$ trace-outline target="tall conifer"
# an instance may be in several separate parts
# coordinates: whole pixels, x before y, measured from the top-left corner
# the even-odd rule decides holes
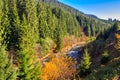
[[[35,59],[35,48],[36,42],[34,42],[35,37],[30,35],[34,35],[34,30],[30,28],[30,24],[27,23],[25,16],[23,16],[23,20],[20,29],[21,27],[21,31],[20,35],[21,33],[20,44],[20,49],[18,51],[19,55],[18,60],[19,64],[18,68],[19,66],[19,73],[18,77],[21,79],[26,80],[39,80],[39,78],[41,71],[41,66],[39,62],[37,60],[36,62],[37,58]]]
[[[5,27],[3,26],[2,25],[2,19],[4,16],[3,17],[4,12],[3,14],[3,9],[4,5],[3,7],[4,4],[1,0],[0,2],[0,15],[1,13],[0,18],[0,80],[8,80],[8,79],[12,80],[16,80],[17,75],[16,71],[13,66],[12,59],[10,59],[8,58],[8,54],[6,50],[5,52],[5,48],[6,48],[4,43],[3,43],[5,35],[4,37],[4,31]]]

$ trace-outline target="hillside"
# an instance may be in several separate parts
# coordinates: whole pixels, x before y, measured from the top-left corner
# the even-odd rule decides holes
[[[111,27],[113,25],[114,21],[110,21],[101,19],[94,15],[90,14],[85,14],[85,13],[78,10],[72,7],[60,2],[57,0],[42,0],[43,3],[47,3],[47,5],[54,7],[62,8],[63,10],[75,16],[81,28],[82,27],[84,31],[84,32],[88,37],[89,33],[88,35],[89,32],[88,31],[90,28],[90,35],[92,35],[92,36],[100,34],[102,32],[103,32]],[[96,32],[93,31],[94,29],[95,31]],[[100,29],[101,28],[102,28],[104,29]],[[105,30],[103,31],[101,30]]]
[[[102,80],[106,79],[111,80],[109,79],[114,80],[119,80],[120,70],[120,64],[119,60],[120,62],[119,45],[119,33],[116,31],[120,31],[119,30],[120,25],[119,24],[120,22],[116,22],[109,30],[102,35],[101,35],[97,38],[92,43],[88,44],[89,53],[91,54],[92,64],[92,73],[85,78],[83,79],[86,80],[94,80],[92,79],[97,80],[102,79]]]
[[[84,13],[79,11],[79,10],[76,9],[70,6],[66,5],[65,4],[60,2],[57,0],[42,0],[42,2],[48,3],[50,5],[54,4],[52,5],[61,7],[71,13],[77,15],[75,14],[80,14],[84,15]]]
[[[115,78],[119,79],[120,71],[119,73],[120,59],[120,22],[116,20],[112,21],[103,20],[93,15],[89,15],[75,9],[56,0],[0,0],[0,80],[82,80],[80,79],[91,80],[111,79]]]
[[[98,18],[96,15],[92,14],[87,14],[72,7],[63,3],[58,0],[41,0],[41,1],[49,4],[50,5],[58,6],[61,7],[67,11],[75,15],[81,15],[88,18],[92,18],[96,20],[98,20],[102,22],[104,22],[107,23],[105,22],[112,23],[112,21],[110,21]],[[113,22],[114,22],[114,21],[113,20]]]

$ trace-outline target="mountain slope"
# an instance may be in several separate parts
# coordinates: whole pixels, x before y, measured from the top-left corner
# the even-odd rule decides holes
[[[79,24],[83,29],[83,30],[88,37],[89,33],[91,36],[99,35],[99,34],[104,32],[105,31],[113,25],[113,22],[111,21],[106,20],[98,18],[97,16],[90,14],[86,14],[72,7],[60,2],[57,0],[43,0],[41,1],[49,6],[53,6],[55,8],[61,8],[65,11],[75,16]]]
[[[60,2],[57,0],[42,0],[42,2],[45,2],[49,4],[54,4],[56,6],[62,7],[64,9],[68,11],[73,14],[80,14],[84,15],[84,13],[79,11],[79,10],[76,9],[72,7]]]
[[[109,21],[102,19],[98,18],[96,15],[90,14],[85,14],[85,13],[74,8],[61,2],[57,0],[43,0],[41,1],[49,4],[54,4],[56,6],[62,7],[62,8],[75,15],[81,15],[88,18],[91,18],[99,20],[103,22],[109,22]],[[112,21],[111,20],[111,22],[112,22]]]

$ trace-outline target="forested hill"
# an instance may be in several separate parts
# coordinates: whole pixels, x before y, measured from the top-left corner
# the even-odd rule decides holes
[[[100,34],[102,34],[111,27],[111,23],[90,17],[89,17],[85,14],[79,11],[56,0],[42,0],[26,1],[16,0],[9,2],[11,1],[6,1],[2,0],[1,3],[1,11],[2,15],[1,16],[2,21],[1,25],[5,28],[3,32],[3,35],[8,36],[3,39],[6,44],[7,41],[7,48],[10,49],[12,45],[12,47],[14,47],[19,48],[21,36],[21,30],[23,30],[22,26],[26,24],[28,26],[32,26],[29,28],[33,30],[33,31],[35,42],[39,42],[45,51],[42,52],[45,52],[50,49],[47,46],[47,50],[44,45],[45,43],[46,45],[48,40],[49,42],[48,43],[55,43],[56,45],[56,49],[59,50],[64,44],[63,42],[66,36],[72,36],[79,37],[81,36],[81,32],[84,32],[86,35],[87,36],[91,37],[92,36],[96,37],[97,36]],[[6,19],[8,23],[3,24],[4,22]],[[8,17],[4,17],[5,15],[6,16]],[[25,29],[28,30],[28,28]],[[6,31],[7,29],[7,33]],[[6,5],[8,6],[5,6]],[[81,30],[83,31],[80,31]]]
[[[93,14],[87,14],[72,7],[63,3],[58,0],[40,0],[43,2],[47,3],[51,5],[53,4],[53,5],[61,7],[71,13],[75,15],[81,15],[85,17],[96,19],[101,21],[111,23],[111,22],[115,22],[116,19],[113,20],[113,21],[101,19],[95,15]]]
[[[55,4],[53,5],[61,7],[73,14],[80,14],[84,15],[84,13],[79,11],[79,10],[76,9],[70,6],[66,5],[65,4],[60,2],[61,1],[55,0],[42,0],[42,2],[45,2],[49,4]]]
[[[57,0],[40,0],[43,2],[50,4],[50,5],[53,4],[53,5],[61,7],[71,13],[77,15],[82,15],[88,17],[96,18],[97,20],[98,17],[94,15],[89,14],[85,14],[85,13],[74,8],[61,2]]]
[[[77,20],[80,26],[81,27],[82,27],[84,31],[87,36],[94,36],[104,32],[105,31],[109,28],[111,27],[111,25],[115,22],[113,21],[112,21],[101,19],[94,15],[89,14],[85,14],[85,13],[78,10],[72,7],[60,2],[57,0],[40,0],[44,3],[45,3],[50,6],[58,8],[62,8],[63,10],[64,11],[71,14],[76,17]]]

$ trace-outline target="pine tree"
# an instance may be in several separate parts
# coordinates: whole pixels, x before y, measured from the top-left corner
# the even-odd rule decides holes
[[[89,74],[90,70],[91,62],[90,60],[90,56],[87,49],[83,52],[85,52],[83,55],[83,57],[81,61],[80,68],[80,72],[81,76],[85,76],[85,75]]]
[[[55,34],[54,32],[55,36],[55,41],[57,45],[56,48],[56,50],[60,50],[63,46],[63,38],[62,27],[61,29],[60,25],[59,23],[55,30]]]
[[[95,26],[92,22],[92,20],[90,24],[91,31],[91,35],[94,36],[95,36]]]
[[[34,32],[34,39],[35,37],[37,43],[38,39],[38,22],[37,13],[35,12],[37,12],[36,8],[37,10],[36,5],[36,0],[17,0],[17,6],[19,14],[20,18],[21,16],[21,22],[22,20],[23,13],[25,15],[28,25],[29,23],[32,30],[33,28]]]
[[[50,6],[48,7],[47,8],[47,19],[48,29],[49,29],[47,33],[48,33],[48,37],[53,38],[54,36],[54,32],[53,32],[55,28],[55,27],[54,23],[55,24],[54,20],[54,16],[52,14],[52,10]]]
[[[52,25],[53,27],[51,29],[51,34],[52,32],[51,38],[54,40],[55,39],[54,34],[55,28],[56,28],[58,24],[57,23],[57,19],[54,14],[52,20]]]
[[[10,43],[7,44],[8,49],[12,48],[10,47],[16,48],[20,47],[18,46],[19,42],[19,38],[18,40],[19,36],[19,27],[20,23],[17,10],[16,5],[16,0],[4,0],[5,8],[7,9],[4,9],[6,14],[8,15],[6,16],[5,14],[5,17],[8,17],[8,24],[6,24],[6,30],[8,30],[6,34],[7,38],[6,36],[5,40]]]
[[[14,68],[16,67],[13,66],[12,59],[8,59],[8,54],[5,50],[5,46],[4,45],[0,45],[0,80],[16,80],[17,78],[17,73],[15,69]]]
[[[33,35],[34,35],[34,29],[33,31],[30,27],[30,24],[27,23],[25,16],[24,15],[23,20],[21,26],[21,31],[20,46],[20,50],[18,50],[19,55],[18,59],[19,63],[19,76],[18,74],[19,79],[28,80],[39,80],[39,79],[41,72],[41,66],[40,62],[36,61],[38,59],[36,58],[35,60],[35,49],[36,41],[34,37],[35,36],[30,36]]]
[[[2,15],[3,15],[2,8],[3,8],[3,1],[0,1],[0,13],[1,15],[0,15],[0,21],[1,21]],[[0,22],[1,23],[1,22]]]
[[[46,18],[47,20],[47,12],[45,11],[47,11],[45,6],[40,3],[42,2],[38,2],[37,6],[37,10],[38,20],[38,24],[39,36],[40,38],[44,38],[48,37],[49,34],[50,36],[49,32],[49,28],[47,22]]]
[[[88,35],[90,38],[91,34],[91,29],[89,25],[87,26],[88,30],[87,33],[88,31]]]
[[[74,24],[73,28],[74,26],[73,30],[74,28],[74,34],[72,34],[78,37],[80,36],[80,27],[75,17],[76,16],[73,16]]]
[[[2,22],[3,13],[2,9],[3,11],[3,3],[4,2],[0,1],[0,15],[1,13],[0,18],[0,80],[8,80],[8,79],[12,80],[16,80],[17,73],[16,72],[16,71],[13,66],[12,59],[8,59],[8,54],[5,50],[5,44],[3,44],[3,41],[5,36],[3,35],[4,33],[4,25],[3,27],[1,22]]]
[[[4,35],[8,37],[2,37],[4,38],[3,43],[5,43],[7,45],[9,41],[8,40],[9,36],[6,35],[10,33],[9,26],[8,13],[8,4],[6,0],[2,0],[3,2],[3,8],[0,9],[2,9],[2,13],[3,13],[1,17],[2,17],[1,22],[1,26],[5,27],[4,28],[3,31],[4,29],[3,34]]]

